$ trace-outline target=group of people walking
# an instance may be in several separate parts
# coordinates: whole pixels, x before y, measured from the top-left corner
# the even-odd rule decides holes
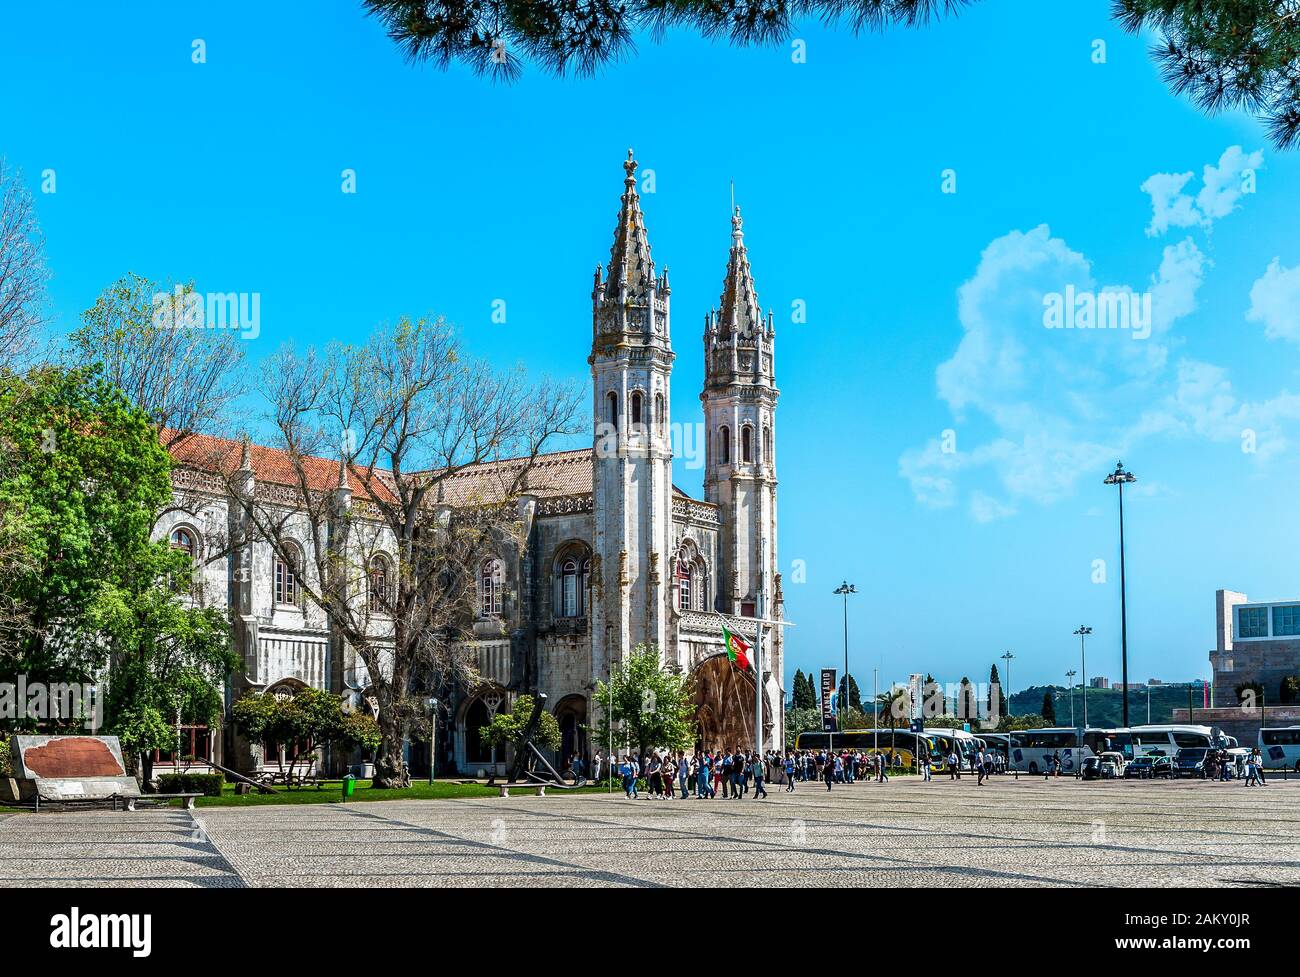
[[[764,754],[737,749],[699,750],[695,752],[654,750],[641,757],[631,754],[614,757],[611,764],[600,751],[592,759],[593,778],[599,780],[603,774],[618,780],[627,798],[686,799],[739,798],[767,798],[767,784],[783,783],[785,792],[793,792],[799,783],[824,783],[829,791],[834,784],[850,784],[862,780],[888,781],[891,768],[904,767],[904,757],[892,751],[768,751]],[[930,776],[929,757],[919,758],[927,780]],[[571,760],[569,770],[576,773],[579,765]]]

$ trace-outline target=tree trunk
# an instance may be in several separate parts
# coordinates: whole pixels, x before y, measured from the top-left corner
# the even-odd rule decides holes
[[[404,730],[399,711],[386,701],[386,696],[381,698],[377,721],[382,739],[375,755],[375,772],[373,787],[388,789],[404,789],[410,787],[410,777],[402,755],[403,737]]]

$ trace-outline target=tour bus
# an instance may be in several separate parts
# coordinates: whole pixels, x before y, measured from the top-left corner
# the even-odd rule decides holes
[[[1096,754],[1108,751],[1120,752],[1128,759],[1138,756],[1153,755],[1176,756],[1180,748],[1229,748],[1235,745],[1235,738],[1224,735],[1219,729],[1201,725],[1173,724],[1157,725],[1153,724],[1119,728],[1088,729],[1084,731],[1085,748]]]
[[[1074,728],[1053,727],[1049,728],[1019,730],[1004,735],[1008,737],[1008,768],[1034,774],[1047,771],[1051,756],[1060,754],[1062,773],[1074,774],[1085,758],[1103,751],[1090,748],[1081,731]]]
[[[896,754],[899,758],[899,764],[904,767],[913,767],[919,739],[923,741],[928,752],[933,756],[938,748],[928,731],[918,736],[906,729],[892,729],[883,728],[850,730],[830,734],[819,731],[802,732],[796,735],[795,749],[815,751],[833,748],[837,752],[846,749],[867,754],[877,749],[886,754]]]
[[[946,768],[948,756],[953,752],[955,746],[963,768],[970,768],[979,747],[976,738],[972,733],[960,729],[935,727],[926,729],[924,735],[929,738],[932,744],[931,753],[931,770],[941,772]]]
[[[1300,774],[1300,724],[1286,727],[1261,728],[1258,735],[1258,743],[1263,765],[1267,768],[1291,767]]]

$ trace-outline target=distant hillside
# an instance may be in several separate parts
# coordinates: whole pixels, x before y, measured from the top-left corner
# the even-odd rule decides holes
[[[1088,725],[1117,727],[1122,725],[1122,692],[1118,689],[1087,689]],[[1188,708],[1188,686],[1184,684],[1150,687],[1150,723],[1171,723],[1174,708]],[[1050,687],[1032,687],[1013,694],[1011,701],[1013,714],[1020,715],[1041,713],[1044,696]],[[1134,725],[1147,723],[1147,688],[1129,690],[1130,722]],[[1070,724],[1070,690],[1053,685],[1050,689],[1055,694],[1057,725],[1066,726]],[[1074,693],[1075,725],[1083,725],[1083,691],[1076,687]],[[1204,703],[1200,685],[1191,688],[1194,711],[1200,709]]]

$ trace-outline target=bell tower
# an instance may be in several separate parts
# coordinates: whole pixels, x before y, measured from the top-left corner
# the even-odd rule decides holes
[[[725,614],[752,616],[758,614],[759,592],[763,592],[767,615],[772,616],[779,592],[776,568],[776,495],[775,410],[779,392],[775,384],[773,313],[762,316],[745,245],[740,209],[735,207],[732,218],[732,243],[719,307],[705,315],[705,382],[701,395],[708,447],[706,455],[705,498],[719,506],[722,534],[718,580],[719,608]]]
[[[593,337],[590,361],[593,385],[593,493],[595,526],[591,631],[594,675],[606,679],[611,661],[623,660],[638,643],[652,643],[666,653],[666,614],[671,555],[672,453],[669,428],[670,380],[673,358],[670,339],[670,291],[667,270],[657,278],[637,191],[637,162],[629,149],[619,215],[607,268],[596,267],[593,291]]]

